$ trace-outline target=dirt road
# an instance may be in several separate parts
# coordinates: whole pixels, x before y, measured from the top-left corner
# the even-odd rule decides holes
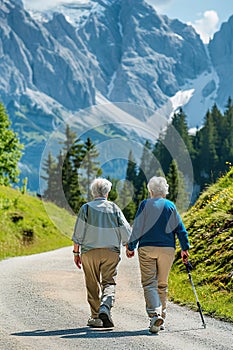
[[[233,348],[232,336],[233,332],[233,325],[205,317],[207,328],[203,329],[199,314],[169,303],[168,317],[165,331],[161,331],[158,335],[149,335],[148,330],[149,323],[145,311],[143,293],[141,289],[137,257],[129,260],[122,253],[122,260],[119,267],[116,301],[115,306],[112,311],[115,326],[114,330],[92,329],[85,325],[89,316],[89,309],[86,299],[83,272],[78,270],[73,264],[72,247],[55,251],[27,257],[14,258],[0,262],[0,350],[68,350],[72,349],[87,350],[93,349],[104,350],[125,349],[137,349],[190,350],[229,350]]]

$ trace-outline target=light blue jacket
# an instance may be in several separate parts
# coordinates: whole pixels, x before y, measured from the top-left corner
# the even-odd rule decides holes
[[[104,198],[98,198],[83,205],[78,214],[72,238],[73,242],[81,246],[81,252],[84,253],[91,249],[102,248],[107,248],[120,253],[120,245],[127,245],[131,233],[131,229],[120,208],[114,203]]]

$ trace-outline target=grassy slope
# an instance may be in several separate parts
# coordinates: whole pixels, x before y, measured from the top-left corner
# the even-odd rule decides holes
[[[64,222],[64,227],[61,232],[57,229],[53,223],[49,218],[47,214],[42,201],[32,196],[26,194],[22,195],[19,191],[6,187],[0,186],[0,259],[2,259],[19,255],[27,255],[51,250],[70,245],[72,244],[71,239],[72,232],[75,218],[68,214],[65,210],[58,208],[52,204],[46,204],[50,206],[50,212],[54,212],[54,217],[56,217]]]
[[[203,311],[211,315],[228,320],[233,321],[233,167],[227,175],[223,177],[215,184],[209,187],[199,198],[193,207],[185,214],[183,219],[189,234],[191,245],[190,256],[190,260],[194,268],[192,272],[192,276]],[[171,273],[169,285],[169,291],[170,299],[181,304],[187,304],[193,307],[197,305],[189,282],[187,273],[178,256]]]

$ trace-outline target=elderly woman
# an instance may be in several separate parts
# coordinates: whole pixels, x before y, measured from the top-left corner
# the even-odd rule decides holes
[[[141,202],[134,221],[132,235],[130,239],[126,253],[128,257],[134,256],[134,250],[138,243],[138,252],[141,274],[141,280],[144,291],[144,295],[146,304],[146,310],[150,320],[149,332],[156,333],[161,329],[164,329],[164,322],[166,315],[167,294],[169,273],[175,257],[176,239],[176,233],[182,250],[181,254],[183,262],[187,262],[189,245],[188,238],[188,234],[185,228],[174,204],[165,198],[169,187],[165,178],[153,176],[149,181],[147,187],[150,195],[150,199]]]
[[[94,200],[83,205],[80,209],[77,218],[72,239],[74,243],[74,247],[73,251],[75,263],[80,270],[82,264],[85,276],[87,294],[87,298],[91,311],[91,316],[88,321],[87,325],[94,327],[114,327],[110,312],[115,300],[115,290],[117,271],[117,267],[120,260],[120,244],[127,245],[131,233],[131,229],[122,212],[118,206],[112,202],[107,200],[112,184],[107,179],[99,178],[93,181],[90,187]],[[102,291],[101,297],[99,296],[100,286]]]

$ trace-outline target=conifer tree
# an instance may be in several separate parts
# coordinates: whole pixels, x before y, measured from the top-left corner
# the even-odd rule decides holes
[[[177,164],[175,160],[172,160],[171,164],[170,165],[168,174],[166,178],[169,185],[169,190],[168,199],[174,202],[176,202],[179,190],[179,179],[178,168]]]
[[[126,180],[127,180],[132,183],[134,187],[136,187],[137,181],[137,165],[134,158],[132,150],[130,150],[129,153],[128,157],[128,161],[126,173]]]
[[[150,174],[150,177],[154,175],[154,168],[155,169],[157,169],[157,164],[159,164],[165,174],[168,172],[170,163],[172,160],[171,154],[169,152],[166,146],[166,143],[169,137],[169,124],[167,128],[167,129],[159,135],[158,139],[155,144],[152,152],[153,156],[150,163],[150,169],[151,169],[153,173]]]
[[[138,204],[145,199],[148,198],[148,194],[147,183],[149,180],[148,178],[147,182],[144,181],[141,186],[139,190],[139,192],[137,196],[137,202]]]
[[[232,99],[229,97],[226,110],[224,116],[225,114],[226,124],[226,130],[228,131],[226,136],[225,134],[223,137],[223,139],[227,141],[227,146],[222,152],[225,156],[225,162],[227,162],[227,161],[233,164],[233,108]]]
[[[142,190],[143,185],[144,187],[144,183],[147,183],[150,177],[151,171],[150,165],[152,156],[151,143],[147,140],[144,145],[140,164],[138,173],[136,176],[136,192],[137,196]]]
[[[216,146],[217,134],[216,127],[212,115],[209,110],[206,115],[204,127],[198,132],[199,139],[199,143],[198,156],[195,165],[198,169],[199,177],[198,181],[202,188],[206,183],[210,183],[216,180],[217,174],[216,167],[218,163],[218,156],[216,150]]]
[[[116,187],[117,187],[118,180],[114,178],[112,178],[108,176],[107,179],[112,183],[112,187],[110,192],[108,196],[108,198],[109,200],[114,202],[114,200],[115,202],[118,196]]]
[[[117,189],[118,191],[118,195],[116,200],[115,201],[117,205],[121,208],[127,220],[132,223],[133,220],[136,212],[136,205],[134,200],[135,196],[135,189],[132,183],[133,182],[127,181],[129,180],[124,180],[121,184]]]
[[[177,163],[174,159],[171,163],[170,165],[168,174],[166,178],[169,185],[169,193],[167,196],[168,199],[175,203],[179,211],[182,212],[185,207],[186,209],[188,202],[188,194],[185,187],[185,183],[183,174],[179,171]]]
[[[63,203],[63,207],[66,207],[68,210],[70,206],[74,212],[78,212],[77,211],[82,203],[83,203],[81,193],[79,182],[78,170],[78,166],[80,163],[84,155],[83,150],[84,146],[81,144],[79,139],[76,139],[76,133],[72,131],[67,124],[65,134],[65,139],[63,143],[64,147],[62,151],[63,156],[60,155],[60,161],[58,164],[62,162],[62,157],[63,159],[61,177],[62,175],[62,185],[65,196],[67,203]]]
[[[90,201],[91,199],[90,185],[92,181],[95,177],[99,177],[102,173],[102,169],[99,166],[99,162],[97,159],[99,155],[99,153],[96,148],[96,147],[89,136],[84,144],[84,146],[83,150],[85,155],[82,160],[80,168],[82,177],[81,181],[82,187],[85,193],[87,193],[87,200]]]
[[[18,139],[17,135],[14,131],[10,129],[11,123],[6,112],[4,107],[2,103],[0,103],[0,135],[1,133],[0,142],[0,185],[4,185],[9,186],[11,182],[14,183],[18,182],[18,176],[20,172],[18,167],[18,163],[22,155],[23,146]]]
[[[57,166],[56,162],[51,153],[52,152],[49,152],[48,157],[43,166],[43,170],[45,171],[45,175],[42,176],[42,179],[46,180],[47,184],[47,187],[43,194],[43,197],[57,204],[57,195],[58,187],[57,178],[56,174]]]
[[[181,107],[178,112],[174,114],[172,121],[172,124],[184,142],[190,155],[192,155],[194,151],[190,135],[189,136],[187,121],[187,117],[183,111]]]

